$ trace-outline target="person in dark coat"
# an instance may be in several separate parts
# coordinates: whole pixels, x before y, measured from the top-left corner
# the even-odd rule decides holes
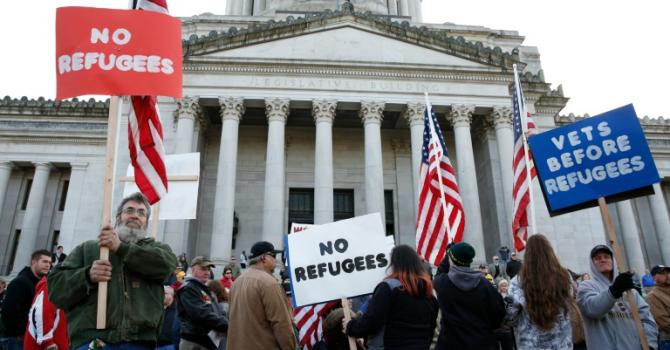
[[[463,349],[498,350],[497,342],[494,330],[500,327],[505,315],[503,299],[492,284],[488,282],[480,272],[469,268],[475,255],[474,248],[466,243],[459,243],[452,246],[444,259],[450,259],[451,264],[450,268],[444,268],[450,265],[444,261],[440,264],[433,284],[442,313],[442,320],[436,350],[444,349],[457,350]]]
[[[390,260],[390,266],[391,274],[375,288],[372,298],[369,302],[367,311],[363,315],[348,322],[343,320],[343,328],[346,334],[353,337],[383,336],[383,345],[385,350],[425,350],[429,349],[435,328],[438,311],[438,304],[432,293],[432,283],[430,277],[422,265],[419,256],[413,248],[407,245],[399,245],[392,249]]]
[[[510,279],[514,278],[519,272],[521,270],[522,264],[521,260],[518,259],[517,254],[516,252],[512,252],[511,255],[511,260],[507,263],[506,272]]]
[[[23,349],[23,339],[28,321],[28,316],[35,292],[35,288],[40,279],[48,273],[51,267],[51,253],[47,250],[37,250],[31,254],[31,266],[26,266],[8,285],[2,309],[2,320],[4,327],[4,334],[6,345],[8,350],[19,349]]]

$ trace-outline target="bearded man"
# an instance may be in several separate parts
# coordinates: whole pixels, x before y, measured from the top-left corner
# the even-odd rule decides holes
[[[117,210],[114,228],[107,224],[102,228],[97,240],[86,241],[75,248],[63,263],[59,264],[48,277],[49,291],[49,299],[58,307],[65,311],[68,321],[68,333],[73,349],[89,349],[89,344],[107,349],[153,349],[156,343],[163,312],[164,289],[162,283],[175,268],[177,261],[169,246],[147,237],[147,227],[150,217],[150,204],[140,192],[123,199]],[[107,316],[105,329],[96,329],[96,313],[98,286],[99,282],[108,282]],[[99,247],[108,247],[110,252],[109,261],[99,259]]]

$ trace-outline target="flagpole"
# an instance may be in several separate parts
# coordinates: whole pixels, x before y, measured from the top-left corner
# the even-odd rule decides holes
[[[521,87],[519,82],[517,68],[516,64],[513,64],[515,88],[514,94],[515,93],[518,101],[522,127],[522,136],[524,151],[524,155],[526,175],[528,183],[529,204],[530,218],[530,235],[535,234],[537,229],[536,224],[535,212],[533,195],[531,171],[530,172],[529,149],[527,141],[527,134],[528,130],[527,119],[527,113],[525,109],[525,101],[522,100],[521,91]],[[523,110],[520,109],[523,104],[524,106]]]
[[[441,173],[441,169],[438,164],[437,171],[439,182],[441,199],[442,209],[443,207],[445,225],[447,230],[448,237],[448,241],[453,237],[451,228],[449,224],[446,202],[444,195],[444,190]],[[435,130],[435,127],[432,116],[432,106],[429,101],[427,92],[424,93],[426,105],[426,112],[428,116],[430,132],[432,137],[439,142],[440,140]]]

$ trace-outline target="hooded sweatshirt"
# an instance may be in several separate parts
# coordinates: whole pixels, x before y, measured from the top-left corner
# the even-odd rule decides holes
[[[583,315],[587,346],[590,349],[635,350],[641,349],[640,340],[630,306],[625,295],[617,299],[610,293],[609,288],[612,283],[607,277],[599,272],[591,259],[590,265],[592,279],[581,283],[578,290],[577,302]],[[657,349],[657,326],[650,312],[649,307],[634,288],[626,293],[632,293],[638,308],[649,346]],[[613,270],[612,274],[614,278],[619,274],[615,260],[612,257]],[[609,255],[613,255],[611,249]]]
[[[436,349],[449,349],[453,350],[466,349],[498,349],[495,335],[493,331],[499,327],[505,315],[505,310],[502,298],[491,283],[487,281],[481,273],[466,267],[452,266],[447,273],[444,269],[439,269],[434,280],[434,286],[442,313],[441,327]]]

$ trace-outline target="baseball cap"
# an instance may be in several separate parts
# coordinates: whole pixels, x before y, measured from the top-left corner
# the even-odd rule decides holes
[[[657,265],[652,268],[650,273],[653,276],[659,273],[661,273],[665,271],[669,271],[670,273],[670,267],[669,267],[662,265]]]
[[[253,259],[265,254],[270,254],[274,256],[279,253],[282,253],[281,249],[276,251],[272,243],[265,241],[261,241],[254,244],[251,248],[251,254],[248,259]]]
[[[215,267],[215,265],[208,259],[202,256],[197,256],[192,260],[191,265],[192,266],[211,267]]]
[[[610,247],[606,245],[604,245],[600,244],[602,245],[597,245],[591,250],[590,255],[591,259],[599,252],[603,251],[607,253],[611,256],[612,256],[612,251]]]

